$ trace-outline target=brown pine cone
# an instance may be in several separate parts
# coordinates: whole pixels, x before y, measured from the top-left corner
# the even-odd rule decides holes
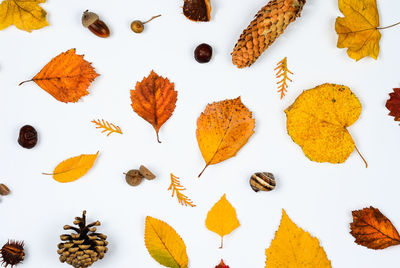
[[[248,67],[256,61],[257,59],[284,31],[289,24],[299,17],[306,0],[271,0],[268,4],[261,9],[256,15],[254,20],[250,24],[242,33],[232,52],[232,62],[239,68]]]
[[[107,236],[100,233],[96,233],[96,226],[100,225],[99,221],[86,225],[86,211],[83,211],[82,218],[76,217],[73,223],[78,226],[78,228],[67,225],[64,226],[64,230],[72,230],[77,233],[65,234],[60,236],[61,240],[66,242],[58,244],[58,248],[57,252],[60,256],[60,262],[66,262],[76,268],[85,268],[90,266],[98,260],[103,258],[108,249],[107,247],[108,243],[106,240]]]

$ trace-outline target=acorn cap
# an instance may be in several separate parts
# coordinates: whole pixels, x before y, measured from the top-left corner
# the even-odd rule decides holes
[[[87,10],[83,13],[82,18],[82,25],[87,28],[88,27],[93,24],[93,23],[99,19],[99,17],[96,13],[90,12]]]

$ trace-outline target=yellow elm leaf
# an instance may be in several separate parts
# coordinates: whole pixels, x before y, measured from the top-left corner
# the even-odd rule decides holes
[[[221,198],[211,209],[207,214],[206,223],[206,227],[211,231],[216,233],[221,236],[221,244],[220,248],[224,247],[223,246],[223,236],[230,234],[234,230],[240,226],[240,224],[237,218],[236,211],[235,209],[226,198],[226,193]]]
[[[99,152],[95,154],[85,154],[78,156],[70,158],[62,162],[54,169],[53,173],[50,174],[46,173],[42,173],[45,175],[52,175],[55,180],[61,183],[65,183],[74,181],[80,178],[86,174],[92,167],[94,163],[98,156]]]
[[[339,0],[339,6],[340,10],[345,16],[336,18],[335,30],[339,36],[337,46],[339,48],[348,48],[347,52],[349,56],[357,61],[367,56],[371,56],[372,58],[377,59],[380,50],[379,43],[381,36],[379,29],[379,15],[376,0]]]
[[[310,160],[318,162],[343,163],[355,149],[358,151],[352,138],[347,129],[350,126],[359,118],[362,108],[361,103],[348,87],[334,84],[323,84],[312,89],[304,91],[289,108],[285,110],[287,118],[287,129],[294,142],[298,144],[302,148],[304,153]]]
[[[12,25],[14,25],[18,28],[25,31],[30,32],[33,30],[36,30],[49,25],[46,18],[47,12],[38,5],[41,3],[45,3],[45,0],[3,0],[0,6],[0,31]]]
[[[300,268],[331,268],[331,263],[324,250],[319,244],[319,240],[297,226],[288,216],[284,210],[282,210],[282,216],[279,228],[275,234],[275,238],[272,241],[270,247],[266,251],[266,264],[265,268],[287,267]]]
[[[186,247],[183,241],[173,228],[166,223],[153,217],[147,216],[145,224],[145,244],[148,251],[151,256],[159,263],[164,266],[174,268],[184,268],[188,267],[188,257],[186,251]]]
[[[255,122],[251,112],[241,101],[240,97],[234,99],[221,101],[208,104],[204,111],[197,120],[197,126],[196,135],[199,147],[206,164],[206,166],[200,174],[199,177],[209,165],[217,164],[236,155],[236,154],[247,142],[254,132]]]

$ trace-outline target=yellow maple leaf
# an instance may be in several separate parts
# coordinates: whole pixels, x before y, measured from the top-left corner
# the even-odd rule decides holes
[[[282,210],[282,216],[279,228],[275,234],[275,236],[271,243],[270,247],[266,251],[266,268],[286,267],[291,268],[331,268],[331,263],[324,250],[319,244],[319,240],[297,226],[288,216],[284,210]]]
[[[30,32],[33,30],[36,30],[49,25],[46,18],[47,12],[38,5],[41,3],[45,3],[47,0],[4,0],[0,5],[0,31],[12,25],[14,25],[18,28],[25,31]]]
[[[221,236],[221,243],[220,248],[224,247],[223,246],[223,236],[230,234],[234,230],[240,226],[240,224],[237,218],[236,211],[235,209],[226,198],[226,193],[221,198],[210,210],[207,215],[206,222],[206,227],[211,231],[216,233]]]
[[[162,221],[149,216],[147,215],[145,225],[145,241],[146,247],[151,256],[158,262],[162,265],[167,267],[176,268],[184,268],[188,267],[188,257],[186,251],[186,247],[183,241],[173,228],[166,223]]]
[[[45,175],[52,175],[55,180],[62,183],[72,182],[80,178],[86,174],[92,167],[94,163],[98,156],[99,152],[95,154],[85,154],[78,156],[70,158],[60,163],[54,170],[52,174],[46,173],[42,173]]]
[[[358,150],[347,128],[353,124],[359,117],[362,109],[361,103],[348,87],[334,84],[323,84],[312,89],[304,91],[289,108],[285,110],[287,117],[287,129],[294,142],[301,146],[305,155],[312,161],[320,162],[341,163],[345,162],[354,149]]]
[[[376,0],[339,0],[339,7],[341,12],[343,13],[345,17],[338,17],[336,20],[335,29],[339,37],[337,44],[338,48],[348,48],[347,52],[349,56],[357,61],[367,56],[371,56],[372,58],[377,59],[380,50],[379,43],[381,36],[379,29],[379,15],[377,7]]]
[[[206,166],[200,174],[199,177],[209,165],[217,164],[231,157],[235,156],[238,151],[245,145],[254,132],[255,122],[251,112],[241,101],[240,97],[234,99],[221,101],[208,104],[204,111],[197,120],[197,126],[196,135],[199,147],[206,164]]]

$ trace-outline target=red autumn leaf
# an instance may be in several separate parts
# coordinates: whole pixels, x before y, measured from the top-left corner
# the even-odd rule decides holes
[[[392,246],[400,244],[400,237],[396,229],[388,218],[382,214],[379,210],[371,206],[370,208],[365,208],[362,210],[352,211],[353,221],[350,225],[351,231],[351,235],[356,238],[355,243],[367,247],[371,249],[383,249]]]
[[[222,259],[221,260],[220,264],[215,267],[216,268],[231,268],[229,266],[225,265],[225,264]]]
[[[141,82],[137,82],[135,90],[131,90],[132,109],[140,116],[152,125],[156,132],[158,142],[160,142],[158,132],[161,127],[171,116],[174,110],[177,99],[177,91],[174,90],[174,83],[171,83],[168,78],[164,78],[158,75],[153,70],[149,76],[144,78]]]
[[[388,114],[394,117],[395,117],[394,121],[400,121],[400,88],[394,88],[393,90],[394,92],[389,94],[390,98],[386,103],[386,108],[391,112]]]

